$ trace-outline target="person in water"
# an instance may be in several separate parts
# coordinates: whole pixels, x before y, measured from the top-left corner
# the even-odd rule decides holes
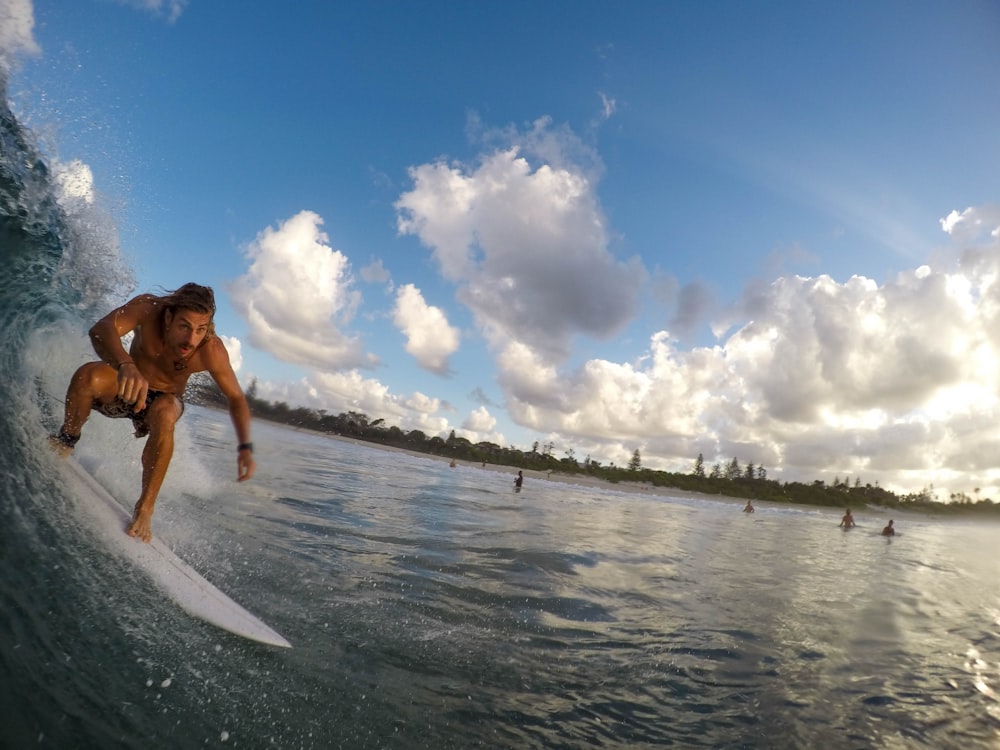
[[[89,331],[91,342],[100,360],[82,365],[73,375],[66,394],[64,422],[58,434],[51,437],[52,445],[65,456],[74,449],[91,409],[111,418],[130,418],[137,438],[149,437],[143,449],[141,491],[127,533],[143,541],[151,541],[151,517],[174,450],[174,427],[184,410],[183,394],[190,375],[207,370],[226,398],[237,441],[237,481],[244,481],[253,477],[255,466],[250,439],[251,418],[248,404],[232,368],[228,352],[214,330],[215,303],[213,289],[190,282],[163,296],[139,295],[99,320]],[[133,334],[128,352],[122,344],[122,336]]]
[[[520,492],[523,484],[523,471],[519,470],[517,476],[514,480],[514,486],[515,492]]]
[[[889,520],[888,525],[883,528],[881,535],[884,536],[890,537],[895,535],[894,523],[893,520]]]
[[[744,513],[754,513],[755,509],[753,505],[751,500],[748,500],[747,504],[743,510]]]
[[[839,526],[844,528],[845,530],[853,527],[856,525],[852,514],[848,508],[839,525]]]

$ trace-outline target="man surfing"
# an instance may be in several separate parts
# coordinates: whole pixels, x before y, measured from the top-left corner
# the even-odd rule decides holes
[[[135,297],[97,322],[88,333],[100,361],[86,363],[73,374],[66,396],[64,422],[58,434],[49,439],[64,456],[73,450],[92,409],[110,418],[131,418],[137,438],[148,437],[142,453],[142,490],[126,533],[145,542],[151,541],[151,516],[173,453],[175,424],[184,411],[183,393],[190,375],[206,370],[226,397],[237,440],[238,482],[252,478],[255,468],[250,439],[250,410],[231,365],[227,350],[214,331],[215,303],[213,289],[190,282],[163,296],[146,294]],[[134,333],[128,353],[121,342],[121,338]]]

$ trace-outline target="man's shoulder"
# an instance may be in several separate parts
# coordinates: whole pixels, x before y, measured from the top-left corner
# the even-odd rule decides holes
[[[207,352],[218,355],[220,354],[226,356],[228,360],[228,351],[220,337],[217,335],[213,335],[206,339],[203,348]]]
[[[222,364],[231,364],[228,350],[218,335],[213,335],[204,342],[201,348],[201,359],[205,369],[210,370]]]
[[[159,298],[154,295],[146,293],[132,298],[125,303],[124,307],[133,311],[143,322],[147,322],[160,313]]]

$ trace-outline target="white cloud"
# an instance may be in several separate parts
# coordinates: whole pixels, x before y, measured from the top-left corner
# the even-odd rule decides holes
[[[238,338],[222,335],[218,336],[226,349],[229,356],[230,362],[234,372],[238,373],[242,366],[242,346],[241,342]]]
[[[428,305],[419,290],[413,284],[405,284],[398,289],[393,317],[395,325],[407,338],[406,351],[415,357],[420,367],[435,373],[444,375],[449,373],[448,357],[459,349],[460,331],[449,324],[444,313],[440,308]]]
[[[608,96],[603,92],[598,92],[602,103],[602,118],[606,120],[610,118],[616,111],[616,100]]]
[[[35,55],[41,52],[33,36],[34,22],[33,5],[31,0],[0,0],[0,80],[9,71],[19,57],[26,55]]]
[[[635,313],[638,289],[646,273],[638,260],[623,262],[614,257],[595,189],[596,166],[586,164],[586,150],[566,131],[553,130],[544,119],[519,139],[516,145],[487,153],[475,168],[439,161],[410,169],[414,187],[397,201],[399,232],[416,235],[431,250],[444,276],[458,286],[458,299],[474,313],[478,325],[497,350],[512,341],[529,347],[547,362],[559,362],[568,355],[573,337],[581,334],[606,339],[618,331]],[[537,167],[529,163],[532,156],[541,159]]]
[[[1000,245],[995,239],[991,247],[956,268],[940,269],[922,266],[882,284],[858,276],[840,284],[825,276],[780,278],[765,288],[754,289],[736,312],[753,316],[715,346],[681,350],[665,331],[652,335],[646,355],[632,364],[593,359],[569,372],[542,366],[525,348],[509,347],[499,361],[510,415],[521,425],[552,435],[555,442],[608,457],[638,447],[667,468],[686,471],[700,451],[710,461],[737,456],[743,462],[763,463],[774,477],[808,480],[849,475],[908,491],[931,485],[968,492],[971,486],[1000,486],[995,450],[1000,442]]]
[[[495,429],[497,421],[484,406],[481,406],[471,412],[462,424],[462,428],[477,433],[488,433]]]
[[[953,234],[958,224],[962,222],[964,218],[964,214],[960,213],[956,210],[952,210],[948,216],[939,220],[943,230],[944,231],[949,234]],[[967,212],[972,209],[966,209]]]
[[[347,372],[316,372],[294,384],[257,381],[257,395],[269,401],[281,401],[314,409],[322,409],[334,414],[354,411],[368,415],[372,419],[384,419],[387,426],[397,426],[406,431],[418,429],[429,435],[446,435],[452,428],[447,418],[439,413],[448,407],[439,399],[417,392],[407,395],[392,394],[385,385],[374,379],[363,377],[357,370]]]
[[[970,207],[961,212],[953,209],[947,217],[939,220],[943,231],[961,241],[970,242],[986,235],[993,239],[1000,237],[1000,207],[993,206],[985,207]]]
[[[359,340],[340,330],[352,320],[361,295],[352,289],[353,281],[348,260],[344,254],[330,247],[327,235],[319,229],[323,220],[314,212],[302,211],[275,228],[265,228],[246,249],[246,256],[250,263],[246,273],[232,284],[230,294],[234,306],[250,325],[250,344],[286,362],[306,365],[322,371],[333,371],[375,365],[375,357],[363,352]]]
[[[121,5],[134,8],[139,10],[146,11],[158,16],[162,16],[170,23],[175,22],[180,16],[189,3],[189,0],[115,0]]]

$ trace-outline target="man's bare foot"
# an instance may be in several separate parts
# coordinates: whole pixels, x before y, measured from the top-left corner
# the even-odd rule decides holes
[[[126,532],[130,536],[139,539],[148,544],[152,538],[150,519],[141,515],[137,512]]]

